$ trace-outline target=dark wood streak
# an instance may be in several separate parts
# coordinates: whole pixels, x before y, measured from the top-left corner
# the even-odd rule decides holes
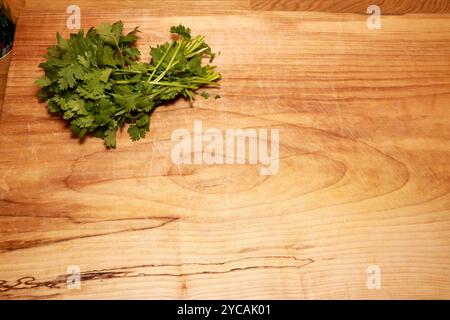
[[[191,263],[169,264],[150,264],[133,266],[121,267],[113,269],[93,270],[80,273],[80,279],[82,283],[86,281],[104,280],[122,278],[153,277],[178,277],[184,279],[184,286],[186,286],[186,276],[226,274],[239,271],[243,271],[259,269],[283,269],[294,268],[296,269],[303,268],[317,261],[310,258],[306,258],[302,259],[295,256],[260,256],[258,257],[246,257],[219,262],[209,263]],[[279,259],[281,258],[298,261],[302,264],[294,265],[256,265],[244,267],[236,267],[223,271],[204,271],[180,273],[147,273],[136,271],[136,269],[145,268],[175,267],[179,268],[190,265],[207,266],[218,266],[225,265],[239,261],[254,259]],[[35,289],[39,288],[56,289],[63,289],[64,285],[67,281],[67,275],[58,275],[54,280],[41,281],[37,281],[35,277],[31,276],[20,277],[16,282],[10,285],[7,280],[0,280],[0,292],[6,292],[14,290]],[[323,260],[328,260],[331,258],[327,258]]]
[[[13,214],[0,214],[0,217],[9,218],[22,218],[45,219],[64,219],[69,221],[75,224],[81,225],[88,224],[110,222],[132,221],[136,221],[144,220],[142,221],[157,220],[169,220],[175,218],[170,216],[159,216],[137,217],[126,218],[104,219],[76,218],[72,216],[66,215],[45,215],[21,214],[17,215]],[[9,203],[9,200],[5,199],[3,200]],[[15,201],[11,201],[12,203]]]
[[[110,235],[123,233],[127,232],[142,231],[150,230],[162,227],[170,223],[179,220],[178,216],[173,218],[169,218],[165,221],[155,226],[138,228],[130,228],[109,232],[99,233],[87,235],[75,236],[49,240],[40,240],[18,241],[5,241],[0,249],[0,253],[14,251],[23,249],[39,247],[68,241]]]
[[[94,272],[107,272],[113,270],[123,270],[139,268],[158,267],[177,267],[177,268],[185,266],[218,266],[225,265],[236,262],[245,260],[254,259],[280,259],[278,258],[294,260],[301,262],[306,261],[310,262],[314,262],[314,260],[310,258],[302,259],[295,256],[288,255],[272,255],[268,256],[257,256],[243,257],[234,259],[230,259],[225,261],[219,262],[205,263],[197,262],[191,263],[169,264],[146,264],[131,266],[127,266],[110,269],[91,270]]]

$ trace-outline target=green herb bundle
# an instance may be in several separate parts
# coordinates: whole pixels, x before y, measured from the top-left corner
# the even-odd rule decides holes
[[[111,24],[102,24],[96,28],[92,28],[84,35],[83,31],[71,35],[67,40],[57,33],[57,45],[49,47],[45,57],[47,61],[39,65],[45,72],[45,76],[35,81],[41,88],[38,95],[41,101],[48,101],[48,111],[61,115],[63,119],[69,121],[72,132],[82,139],[89,133],[104,140],[106,146],[114,148],[116,144],[116,131],[127,123],[129,124],[128,133],[133,141],[143,138],[149,129],[150,116],[156,107],[181,96],[192,101],[198,88],[209,85],[217,85],[220,75],[211,64],[202,65],[202,58],[207,57],[211,63],[214,55],[202,36],[191,36],[190,29],[181,25],[172,27],[170,32],[178,35],[177,39],[150,49],[151,63],[139,62],[140,52],[134,46],[137,39],[138,27],[124,36],[122,21]]]

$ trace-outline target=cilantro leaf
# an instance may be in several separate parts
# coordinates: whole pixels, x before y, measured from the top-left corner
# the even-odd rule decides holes
[[[210,96],[208,92],[204,91],[201,93],[201,95],[204,99],[208,99]]]
[[[114,50],[110,46],[106,46],[103,48],[102,63],[103,65],[108,66],[115,67],[120,64],[120,61],[115,57],[114,56]]]
[[[116,130],[112,128],[109,129],[104,132],[104,137],[105,145],[110,148],[115,148],[116,146]]]
[[[181,25],[176,26],[172,26],[170,30],[171,33],[177,34],[183,37],[184,39],[189,40],[191,39],[191,32],[190,28],[187,28],[180,24]]]
[[[36,84],[42,88],[49,86],[51,84],[51,80],[50,80],[46,77],[45,77],[35,80],[35,84]]]
[[[67,40],[64,39],[61,35],[62,34],[57,33],[57,39],[58,47],[63,50],[68,50],[70,48]],[[53,50],[51,49],[49,48],[49,50]]]
[[[113,25],[107,23],[103,23],[98,26],[96,30],[97,33],[100,38],[101,39],[106,43],[112,45],[116,45],[119,43],[120,35],[122,31],[123,26],[121,22],[118,22]]]
[[[146,133],[148,130],[145,128],[140,128],[136,125],[131,125],[127,130],[129,134],[132,141],[136,141],[140,139],[145,137]]]
[[[83,79],[84,73],[83,69],[81,67],[78,63],[73,63],[69,65],[62,68],[58,73],[58,78],[59,76],[58,82],[60,90],[64,90],[68,88],[72,88],[75,86],[77,78],[78,79]]]

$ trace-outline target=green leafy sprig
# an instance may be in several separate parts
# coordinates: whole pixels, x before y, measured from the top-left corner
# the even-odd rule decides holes
[[[49,112],[57,114],[69,122],[72,132],[82,139],[89,134],[103,139],[107,148],[116,148],[116,130],[129,123],[128,133],[133,141],[144,138],[149,129],[150,115],[157,106],[180,97],[193,101],[196,95],[196,90],[204,86],[216,86],[221,75],[215,71],[216,66],[202,65],[202,58],[207,57],[211,63],[214,55],[202,36],[191,36],[191,30],[181,25],[171,27],[171,33],[178,35],[177,39],[150,48],[151,63],[139,62],[140,52],[134,46],[137,39],[138,27],[124,36],[122,21],[111,24],[102,24],[96,28],[91,28],[85,35],[82,30],[66,39],[57,33],[57,44],[49,47],[46,56],[46,62],[39,65],[45,72],[45,76],[35,81],[41,88],[38,95],[41,101],[47,101]]]

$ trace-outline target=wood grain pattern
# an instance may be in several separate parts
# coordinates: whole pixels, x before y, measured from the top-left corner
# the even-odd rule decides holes
[[[25,10],[21,13],[0,124],[0,299],[24,298],[275,298],[300,299],[349,298],[450,298],[450,116],[450,24],[448,15],[433,14],[384,17],[382,30],[368,31],[364,16],[351,14],[217,10],[186,12],[181,9],[166,14],[149,9],[84,12],[82,22],[84,28],[121,18],[129,29],[139,24],[143,30],[138,48],[145,54],[149,47],[167,39],[169,26],[181,21],[206,37],[213,48],[222,52],[216,61],[223,75],[220,100],[198,100],[192,110],[183,100],[155,111],[149,137],[134,144],[124,132],[118,136],[118,150],[105,150],[100,140],[90,139],[81,145],[68,132],[63,122],[50,117],[35,97],[34,79],[41,74],[37,66],[46,47],[53,43],[56,30],[68,34],[65,25],[66,15],[58,11]],[[192,130],[193,120],[202,120],[205,128],[280,128],[280,169],[277,175],[261,177],[255,165],[176,166],[170,161],[171,132],[179,127]],[[65,288],[67,266],[78,265],[81,269],[82,286],[79,291]],[[382,289],[367,290],[367,266],[378,265],[382,271]]]
[[[143,9],[147,9],[151,11],[161,11],[167,14],[168,13],[173,12],[173,10],[182,11],[187,15],[192,10],[197,11],[206,10],[208,13],[216,8],[219,8],[223,10],[250,9],[250,0],[172,0],[167,0],[163,1],[159,0],[111,0],[103,1],[81,0],[77,0],[76,3],[81,9],[104,9],[106,5],[111,10],[120,10],[126,8]],[[47,0],[25,0],[25,8],[29,9],[40,10],[43,8],[50,8],[53,10],[57,10],[66,11],[67,7],[74,4],[74,1],[70,0],[61,0],[57,1]],[[19,0],[9,0],[12,1],[21,1]]]
[[[366,14],[367,8],[371,5],[379,5],[383,14],[391,14],[424,13],[450,13],[450,1],[446,0],[429,0],[425,1],[411,0],[347,0],[343,1],[329,0],[250,0],[251,8],[255,10],[270,10],[293,11],[310,11],[323,12],[346,13],[353,13]]]
[[[7,78],[8,70],[11,58],[11,54],[9,54],[9,55],[0,60],[0,113],[2,108],[5,91],[6,82]]]

